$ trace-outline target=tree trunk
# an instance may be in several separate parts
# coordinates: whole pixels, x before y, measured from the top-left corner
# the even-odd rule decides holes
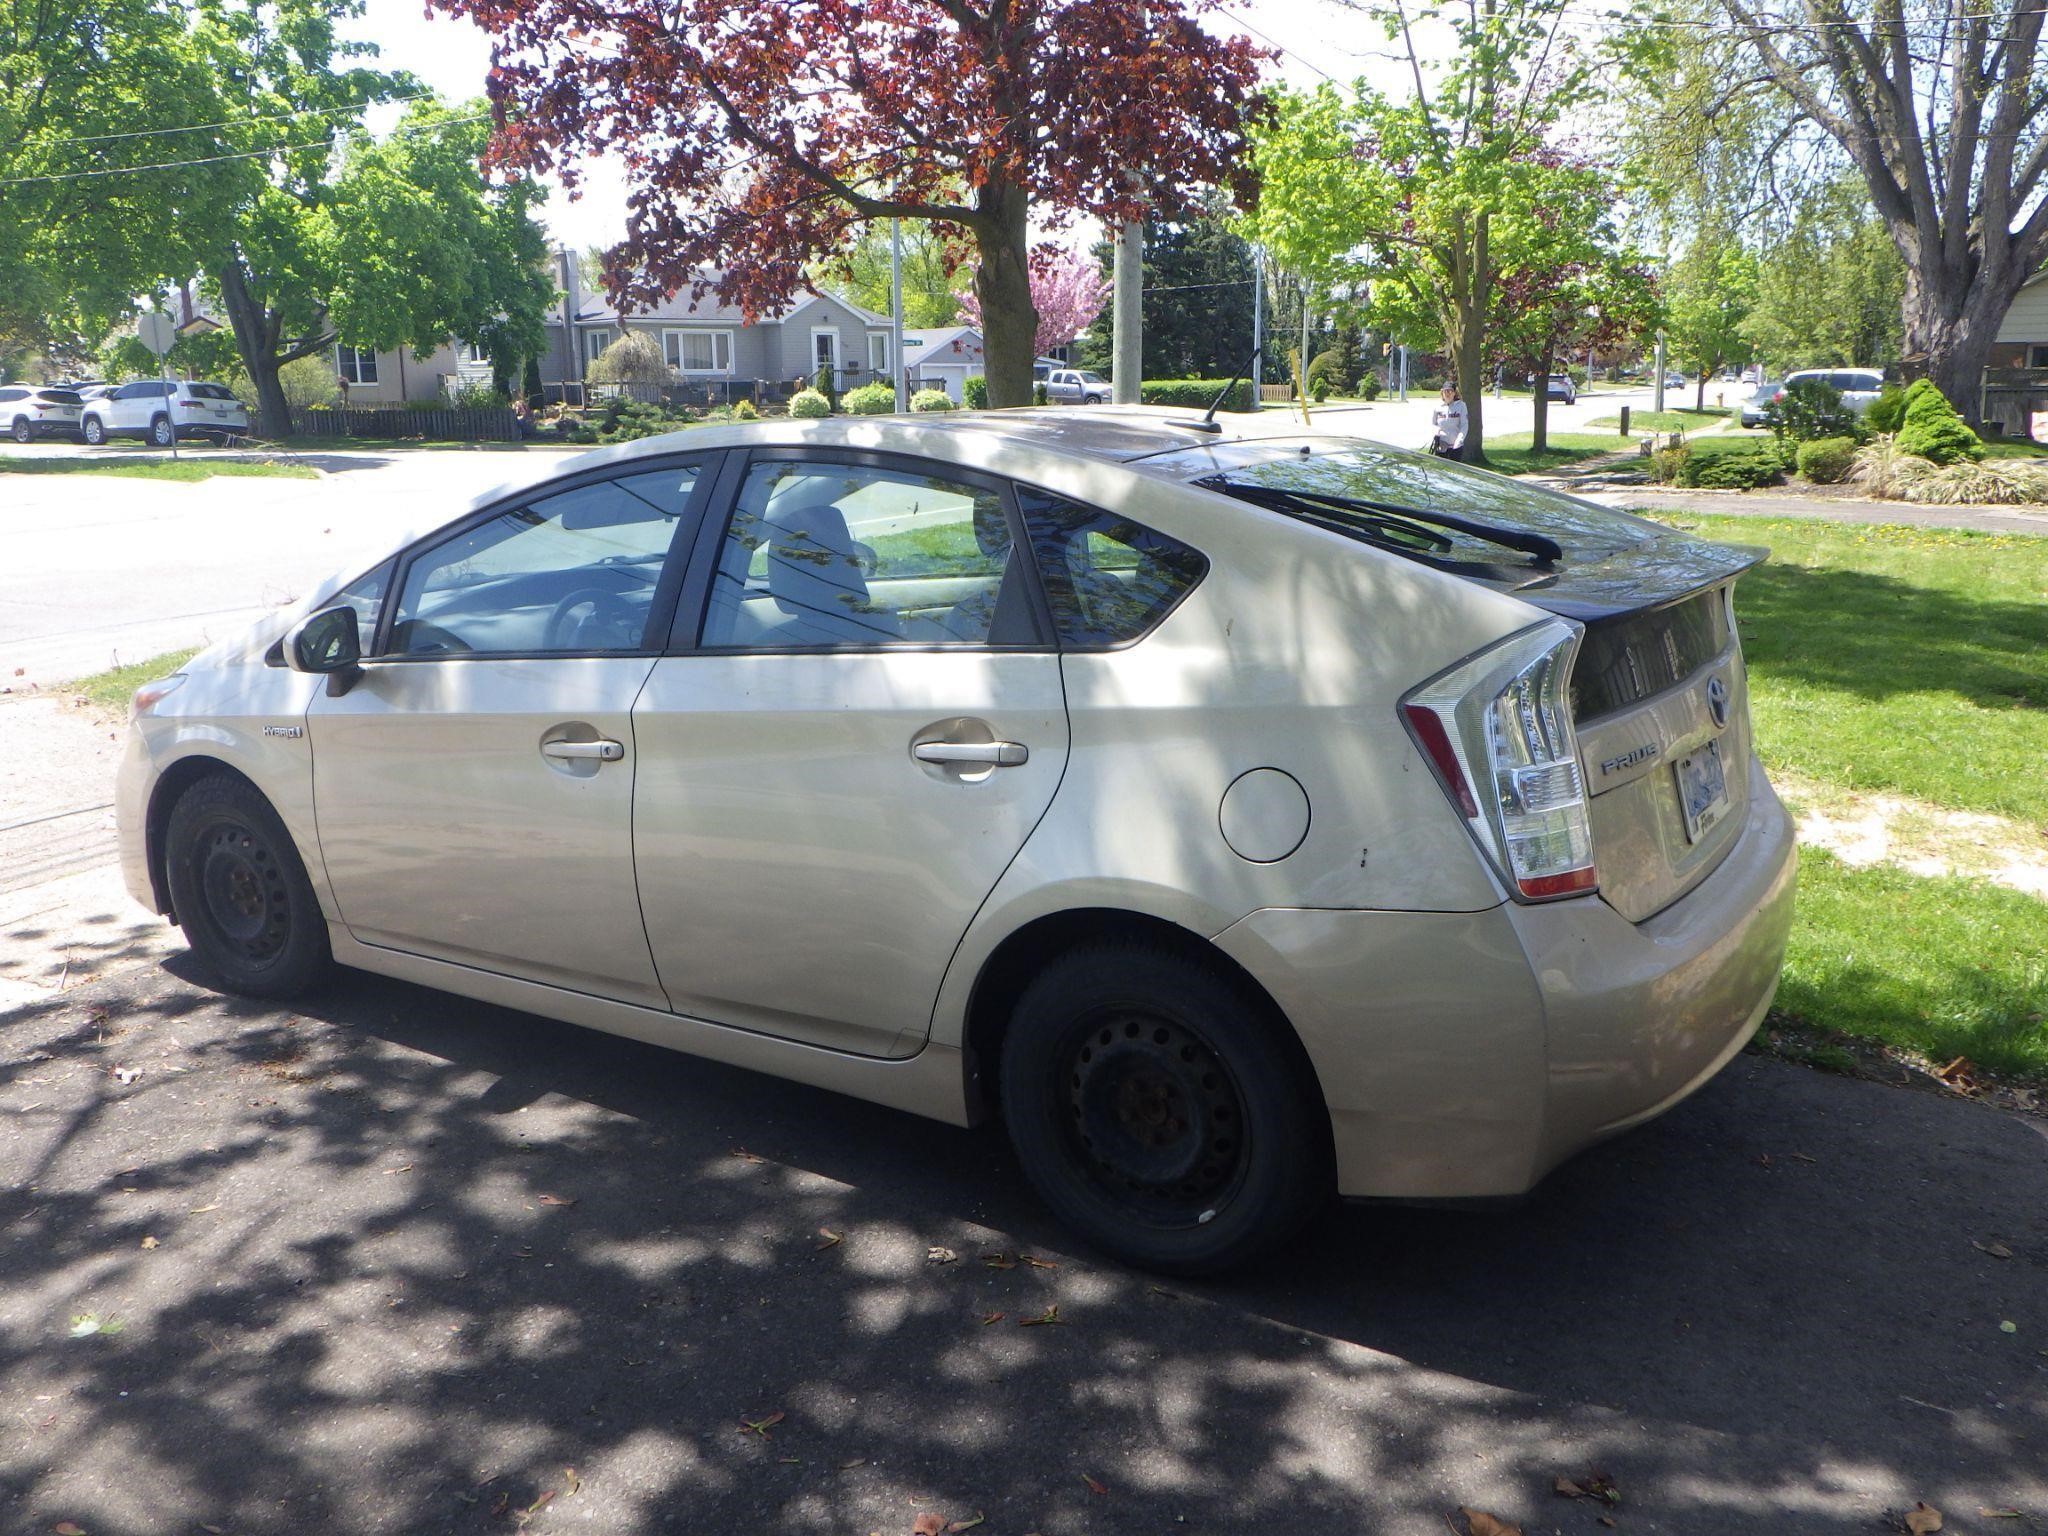
[[[1548,447],[1548,381],[1554,357],[1553,349],[1546,344],[1538,358],[1538,368],[1535,379],[1533,411],[1532,452],[1540,456]]]
[[[1483,463],[1482,442],[1484,384],[1483,369],[1483,319],[1468,295],[1459,295],[1447,317],[1445,339],[1450,356],[1452,375],[1467,411],[1467,433],[1458,457],[1469,463]]]
[[[989,405],[996,408],[1032,405],[1038,317],[1031,294],[1027,224],[1028,204],[1022,189],[991,184],[983,188],[978,202],[985,219],[975,230],[980,261],[975,276],[976,295],[980,301]]]
[[[247,276],[240,259],[231,257],[215,275],[232,327],[237,349],[257,396],[257,433],[278,440],[290,435],[290,415],[280,379],[280,362],[276,352],[275,320],[249,291]]]
[[[1910,375],[1928,377],[1972,427],[1981,428],[1982,375],[1999,327],[2020,285],[1985,281],[1982,277],[1973,285],[1929,283],[1915,267],[1908,267],[1903,301],[1904,365]]]

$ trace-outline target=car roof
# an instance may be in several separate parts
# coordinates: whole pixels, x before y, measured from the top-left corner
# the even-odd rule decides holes
[[[1190,408],[1097,405],[1087,407],[918,413],[906,416],[841,416],[815,420],[778,419],[754,423],[697,427],[606,448],[576,459],[576,467],[596,467],[694,448],[704,449],[820,445],[884,451],[924,452],[958,461],[972,461],[975,446],[1037,449],[1057,455],[1130,465],[1153,456],[1229,443],[1300,439],[1299,425],[1239,413],[1217,412],[1213,433],[1202,426],[1203,412]]]

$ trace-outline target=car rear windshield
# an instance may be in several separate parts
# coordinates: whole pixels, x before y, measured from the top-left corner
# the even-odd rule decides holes
[[[1499,533],[1552,540],[1566,565],[1585,564],[1649,544],[1657,535],[1636,520],[1578,500],[1529,486],[1455,461],[1374,445],[1353,443],[1325,453],[1296,453],[1236,467],[1201,480],[1203,486],[1253,500],[1276,493],[1331,500],[1302,503],[1304,510],[1331,505],[1332,500],[1365,504],[1397,518],[1401,511],[1451,516]],[[1490,537],[1426,520],[1420,525],[1449,544],[1432,556],[1448,564],[1524,564],[1529,556]]]
[[[42,389],[37,391],[38,398],[50,403],[62,405],[75,405],[83,403],[81,395],[74,390],[54,389]]]
[[[193,398],[216,400],[232,400],[236,399],[231,390],[222,385],[205,383],[197,383],[186,386],[186,393]]]

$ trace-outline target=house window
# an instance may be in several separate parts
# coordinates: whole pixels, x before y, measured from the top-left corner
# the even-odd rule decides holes
[[[872,372],[885,375],[890,372],[889,355],[890,336],[884,332],[870,332],[867,337],[868,353],[868,366]]]
[[[613,339],[611,331],[604,327],[587,330],[583,333],[584,349],[584,356],[586,367],[596,361]]]
[[[490,362],[489,356],[481,346],[475,343],[464,343],[460,350],[460,361],[467,364],[486,365]]]
[[[672,330],[663,332],[664,357],[670,368],[680,373],[730,373],[732,369],[732,334],[724,331]]]
[[[335,350],[337,375],[351,386],[374,385],[378,382],[377,354],[372,350],[361,349],[338,344]]]
[[[2048,345],[2037,344],[2030,347],[2030,354],[2029,367],[2039,369],[2048,369]]]

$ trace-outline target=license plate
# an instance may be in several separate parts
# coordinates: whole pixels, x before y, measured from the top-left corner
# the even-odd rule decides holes
[[[1728,809],[1725,775],[1719,752],[1718,741],[1709,741],[1697,752],[1677,760],[1674,765],[1681,808],[1689,842],[1696,843],[1718,822]]]

